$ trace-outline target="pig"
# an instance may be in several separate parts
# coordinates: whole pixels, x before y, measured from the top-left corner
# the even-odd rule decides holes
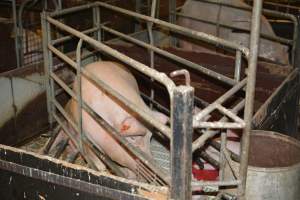
[[[251,20],[251,12],[230,7],[193,0],[187,0],[182,7],[181,13],[193,17],[214,22],[219,22],[221,24],[231,25],[237,27],[250,30]],[[177,21],[178,25],[216,36],[221,38],[227,40],[249,47],[249,33],[244,31],[225,28],[220,26],[218,31],[216,25],[194,20],[179,16]],[[288,48],[282,44],[265,39],[260,40],[259,56],[274,62],[286,65],[289,64]],[[197,44],[192,44],[191,41],[186,41],[182,38],[179,42],[179,47],[185,50],[190,51],[211,53],[215,51],[214,47],[210,46],[206,43],[202,42],[198,42]],[[270,24],[266,18],[262,15],[261,20],[261,33],[271,36],[276,36]],[[236,6],[249,6],[240,0],[222,0],[222,2],[232,4]]]
[[[108,95],[103,91],[92,83],[92,81],[83,76],[82,77],[81,83],[82,97],[83,101],[87,104],[99,115],[107,122],[131,142],[135,146],[150,156],[150,139],[152,134],[145,124],[140,122],[138,116],[134,113],[128,110],[125,106]],[[169,120],[168,117],[156,111],[152,110],[145,104],[140,95],[138,85],[133,75],[123,65],[113,62],[105,61],[91,63],[84,67],[86,70],[94,75],[121,95],[136,105],[152,115],[157,120],[164,124]],[[82,108],[82,129],[86,132],[87,136],[97,144],[105,154],[120,165],[127,168],[132,172],[137,172],[137,163],[135,160],[121,145],[84,110]],[[77,102],[72,98],[67,105],[67,109],[71,116],[78,122],[78,109]],[[73,89],[76,93],[78,90],[77,84],[76,80],[73,84]]]

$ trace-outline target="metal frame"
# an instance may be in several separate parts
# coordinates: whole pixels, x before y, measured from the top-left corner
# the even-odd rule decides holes
[[[244,199],[245,183],[246,179],[249,144],[249,138],[253,109],[257,55],[261,9],[262,0],[256,0],[253,9],[253,25],[251,31],[251,42],[250,49],[242,46],[207,34],[195,31],[148,16],[143,15],[104,3],[98,2],[54,12],[55,13],[42,13],[43,43],[44,59],[49,117],[49,123],[53,124],[56,120],[78,147],[83,153],[82,143],[92,143],[81,128],[80,124],[74,122],[55,99],[54,81],[59,85],[86,111],[129,151],[138,158],[142,164],[152,171],[154,177],[158,184],[171,186],[171,199],[190,199],[192,190],[200,186],[205,189],[211,186],[239,186],[239,199]],[[237,52],[237,63],[240,63],[241,55],[248,61],[248,73],[246,78],[239,82],[240,77],[230,78],[158,48],[154,46],[135,39],[110,28],[104,24],[82,32],[76,30],[62,23],[54,18],[86,9],[106,9],[138,19],[151,25],[158,25],[164,29],[215,45],[219,45]],[[149,157],[131,145],[112,127],[98,115],[80,98],[80,94],[76,94],[61,80],[53,73],[53,53],[76,70],[78,81],[82,75],[89,78],[98,86],[117,99],[169,139],[171,143],[171,175],[166,174],[163,169],[150,162]],[[143,74],[160,83],[167,89],[171,102],[170,110],[171,120],[171,128],[160,123],[147,112],[123,97],[81,66],[81,47],[82,43],[88,44],[100,52],[104,52],[137,70]],[[232,86],[227,92],[199,113],[193,116],[192,111],[194,99],[193,88],[189,86],[176,86],[172,80],[165,74],[132,59],[99,41],[99,36],[95,39],[86,35],[87,31],[91,33],[106,31],[161,55],[179,63],[183,64],[217,80]],[[209,182],[191,182],[191,158],[193,150],[201,147],[206,140],[219,133],[218,131],[212,131],[211,128],[216,129],[238,128],[244,129],[241,160],[238,180],[231,182],[224,180]],[[53,26],[79,39],[75,61],[56,48],[55,44],[61,43],[72,38],[68,36],[62,38],[52,39],[50,34]],[[226,108],[221,105],[239,90],[246,90],[246,98],[232,108]],[[81,133],[81,140],[76,140],[73,133],[68,130],[56,112],[56,108],[64,117],[77,133]],[[208,122],[209,114],[216,109],[225,116],[218,122]],[[200,130],[204,133],[192,144],[192,134],[194,129]],[[225,147],[226,137],[222,134],[222,153],[224,157],[229,158]],[[237,116],[236,112],[245,108],[245,114],[243,119]],[[221,167],[225,164],[232,164],[223,159]],[[154,58],[150,52],[151,64]],[[236,76],[240,66],[235,68]],[[235,122],[226,122],[228,118]],[[220,190],[216,187],[215,191]]]

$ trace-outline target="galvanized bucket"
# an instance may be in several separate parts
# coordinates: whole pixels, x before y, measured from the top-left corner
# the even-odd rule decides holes
[[[300,199],[300,142],[293,138],[275,132],[267,131],[257,130],[252,132],[251,137],[249,160],[249,165],[247,178],[246,195],[246,200],[296,200]],[[226,179],[233,180],[231,170],[227,166],[225,175]],[[234,164],[234,168],[238,169],[239,164],[235,162]]]

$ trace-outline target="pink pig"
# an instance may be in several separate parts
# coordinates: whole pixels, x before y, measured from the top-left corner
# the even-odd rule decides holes
[[[152,133],[138,120],[138,116],[134,113],[131,112],[119,102],[113,99],[95,85],[88,79],[82,75],[82,99],[87,104],[107,122],[125,137],[135,146],[139,148],[148,155],[151,155],[150,150],[150,140]],[[165,124],[169,118],[158,112],[151,110],[147,106],[142,99],[139,93],[138,85],[133,75],[123,66],[113,62],[104,61],[100,62],[95,62],[85,66],[85,70],[91,73],[106,84],[116,91],[121,95],[139,107],[152,114],[153,118],[154,118]],[[114,161],[122,166],[127,168],[134,172],[137,170],[137,164],[134,158],[108,133],[89,115],[86,111],[82,110],[82,127],[90,139],[94,141],[101,149],[105,153]],[[77,122],[78,118],[77,102],[75,100],[71,99],[68,104],[69,113]],[[73,85],[74,91],[78,90],[76,80]],[[60,140],[63,136],[61,136],[56,139],[55,143]]]

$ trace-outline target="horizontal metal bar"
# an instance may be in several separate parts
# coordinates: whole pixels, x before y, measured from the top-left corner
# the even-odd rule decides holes
[[[143,47],[152,50],[156,53],[162,55],[175,61],[185,65],[200,72],[209,76],[216,79],[226,83],[230,85],[232,85],[237,84],[235,80],[225,76],[212,70],[206,68],[198,64],[192,62],[186,59],[180,57],[174,54],[168,52],[164,50],[158,48],[152,45],[146,43],[127,35],[120,32],[114,30],[105,26],[100,27],[106,31],[110,33],[118,36],[121,38],[126,40]]]
[[[235,180],[231,181],[192,181],[192,186],[193,190],[198,190],[199,187],[210,186],[236,186],[241,183],[240,182],[239,180]]]
[[[192,150],[193,152],[197,149],[203,146],[208,139],[211,138],[221,132],[218,130],[206,130],[202,135],[193,142],[192,146]],[[240,102],[230,110],[235,113],[236,113],[240,111],[245,105],[245,100],[243,100]],[[228,118],[224,117],[219,121],[226,121],[227,119]]]
[[[279,42],[284,44],[291,45],[293,44],[293,40],[291,40],[277,36],[273,36],[262,33],[260,33],[261,38],[267,39],[267,40]],[[190,16],[186,14],[180,13],[176,13],[177,16],[179,16],[190,19],[197,21],[199,21],[210,24],[216,25],[217,23],[213,21],[209,20],[202,19],[197,17]],[[238,30],[243,31],[250,34],[250,29],[239,27],[227,24],[224,24],[219,22],[218,25],[221,27],[225,28]]]
[[[48,45],[49,50],[50,50],[56,55],[67,63],[71,66],[75,68],[75,70],[77,65],[76,62],[74,61],[70,58],[64,54],[56,48],[53,46],[49,44]]]
[[[222,122],[219,121],[215,122],[198,122],[196,127],[195,125],[194,128],[204,128],[221,129],[241,129],[245,127],[245,124],[242,124],[234,122]]]
[[[151,22],[158,25],[168,29],[173,32],[175,32],[192,38],[216,45],[221,45],[228,48],[235,50],[240,50],[245,55],[246,59],[248,58],[249,54],[249,50],[248,48],[233,42],[228,41],[208,34],[201,32],[195,31],[191,29],[180,26],[173,24],[151,17],[143,15],[124,9],[114,6],[100,2],[97,2],[98,5],[117,12],[137,18],[141,19],[145,21]]]
[[[97,6],[97,3],[95,2],[93,3],[91,3],[78,6],[64,9],[63,10],[55,11],[51,13],[49,13],[49,16],[54,17],[59,17],[64,15],[73,13],[77,11],[80,11],[92,8]]]
[[[50,17],[47,17],[48,22],[49,22],[54,25],[60,29],[70,33],[81,39],[99,50],[104,52],[136,69],[137,70],[146,75],[152,78],[162,84],[166,86],[170,95],[171,96],[172,96],[172,92],[176,86],[175,87],[175,83],[164,73],[161,73],[153,69],[152,69],[145,65],[119,52],[100,42],[74,29]]]
[[[63,42],[67,41],[75,37],[73,35],[69,35],[67,36],[66,36],[59,38],[55,40],[52,40],[51,43],[52,45],[56,45]],[[87,34],[88,34],[98,31],[99,29],[98,27],[95,27],[88,29],[84,31],[82,31],[82,33]]]

